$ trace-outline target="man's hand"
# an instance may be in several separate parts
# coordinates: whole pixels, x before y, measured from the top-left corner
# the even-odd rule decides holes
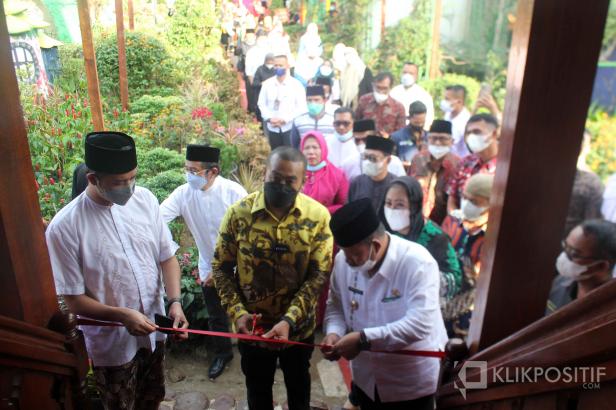
[[[207,278],[203,283],[203,286],[206,287],[214,287],[215,285],[214,279],[212,273],[209,273],[208,277]]]
[[[155,331],[157,326],[151,321],[143,314],[133,309],[127,308],[122,308],[122,317],[121,321],[124,325],[130,334],[134,336],[145,336]]]
[[[333,348],[333,352],[338,355],[343,357],[348,360],[351,360],[357,356],[360,352],[360,332],[353,332],[346,335],[342,338],[335,344]]]
[[[173,303],[169,308],[169,312],[168,314],[170,318],[174,319],[173,328],[188,329],[189,324],[185,316],[182,308],[180,303]],[[172,336],[176,340],[188,340],[188,333],[181,332],[183,333],[176,333]]]
[[[288,340],[289,336],[290,326],[288,322],[282,320],[275,325],[272,329],[263,335],[263,338],[271,338],[284,340]]]
[[[272,118],[268,120],[270,124],[274,127],[281,127],[283,123],[283,120],[279,118]]]
[[[243,334],[252,334],[252,324],[253,316],[250,314],[244,314],[237,319],[235,324],[237,332]],[[262,316],[261,314],[257,314],[257,320],[260,320]]]
[[[324,356],[327,360],[334,361],[339,359],[340,357],[334,350],[334,345],[341,339],[340,336],[334,333],[330,333],[322,340],[321,344],[330,346],[329,347],[325,346],[321,347],[321,351]]]

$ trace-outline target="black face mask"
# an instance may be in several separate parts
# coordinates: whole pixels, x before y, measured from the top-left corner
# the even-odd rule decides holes
[[[274,182],[265,182],[264,186],[264,190],[265,200],[268,205],[278,209],[286,208],[292,206],[298,193],[292,187],[278,183]]]

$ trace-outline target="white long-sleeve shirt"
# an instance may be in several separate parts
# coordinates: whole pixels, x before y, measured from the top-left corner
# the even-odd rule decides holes
[[[160,216],[158,201],[150,191],[141,187],[136,187],[134,194],[124,206],[114,205],[106,206],[96,203],[84,192],[72,201],[53,218],[46,231],[46,237],[57,293],[65,295],[87,295],[101,303],[109,306],[130,308],[139,311],[153,321],[155,314],[165,314],[163,299],[164,292],[161,263],[175,256],[177,248],[167,227]],[[118,366],[130,362],[141,347],[154,351],[156,342],[164,340],[164,335],[158,331],[146,336],[131,336],[125,327],[82,326],[87,350],[95,366]]]
[[[182,185],[176,189],[172,193],[160,206],[160,211],[163,219],[167,224],[181,215],[195,240],[199,253],[199,277],[204,282],[212,271],[211,265],[221,222],[228,207],[248,194],[242,186],[219,175],[215,179],[211,187],[204,191],[193,189],[187,184]]]
[[[442,317],[439,302],[439,271],[437,263],[424,247],[390,234],[390,243],[382,265],[371,279],[367,274],[358,272],[347,264],[343,251],[339,252],[335,259],[333,272],[330,281],[330,292],[324,322],[326,334],[335,333],[341,337],[352,331],[364,331],[373,348],[379,350],[420,350],[443,351],[447,340],[447,336]],[[350,362],[354,381],[373,400],[376,385],[381,401],[386,402],[411,400],[432,394],[436,391],[440,362],[438,358],[411,356],[402,356],[382,353],[362,352]],[[353,299],[357,302],[357,309],[353,312],[351,308]]]
[[[288,132],[292,127],[294,118],[308,111],[307,107],[305,90],[301,83],[296,79],[287,74],[282,82],[275,76],[263,82],[261,91],[259,95],[258,104],[262,117],[266,121],[273,118],[282,118],[286,123],[280,128],[274,127],[268,122],[267,127],[270,131],[277,132]]]
[[[452,133],[453,143],[452,152],[462,158],[470,154],[465,142],[465,132],[467,123],[471,116],[470,111],[465,107],[453,118],[451,112],[445,113],[444,119],[452,123]]]
[[[434,104],[431,96],[424,88],[417,84],[416,84],[406,89],[401,83],[391,90],[390,95],[392,98],[398,101],[404,106],[406,115],[407,114],[408,116],[410,104],[416,101],[422,102],[426,107],[426,117],[424,129],[428,131],[434,119]]]

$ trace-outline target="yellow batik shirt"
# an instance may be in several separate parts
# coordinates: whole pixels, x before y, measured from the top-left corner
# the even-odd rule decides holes
[[[248,313],[262,313],[261,325],[268,329],[285,317],[295,324],[289,338],[296,340],[304,339],[312,335],[316,325],[316,306],[319,295],[329,275],[332,261],[333,240],[329,225],[330,216],[326,208],[312,198],[300,193],[288,214],[280,220],[266,209],[263,190],[249,195],[229,208],[222,222],[212,265],[217,290],[233,324],[241,315]]]

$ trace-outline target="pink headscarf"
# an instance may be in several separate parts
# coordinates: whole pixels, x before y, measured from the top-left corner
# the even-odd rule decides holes
[[[321,160],[326,162],[326,166],[317,171],[306,171],[306,180],[302,192],[326,206],[331,214],[346,203],[349,188],[349,184],[343,172],[332,164],[327,160],[328,152],[327,145],[323,136],[319,131],[310,131],[302,137],[299,149],[303,151],[306,139],[310,138],[314,138],[320,146],[321,152]]]

